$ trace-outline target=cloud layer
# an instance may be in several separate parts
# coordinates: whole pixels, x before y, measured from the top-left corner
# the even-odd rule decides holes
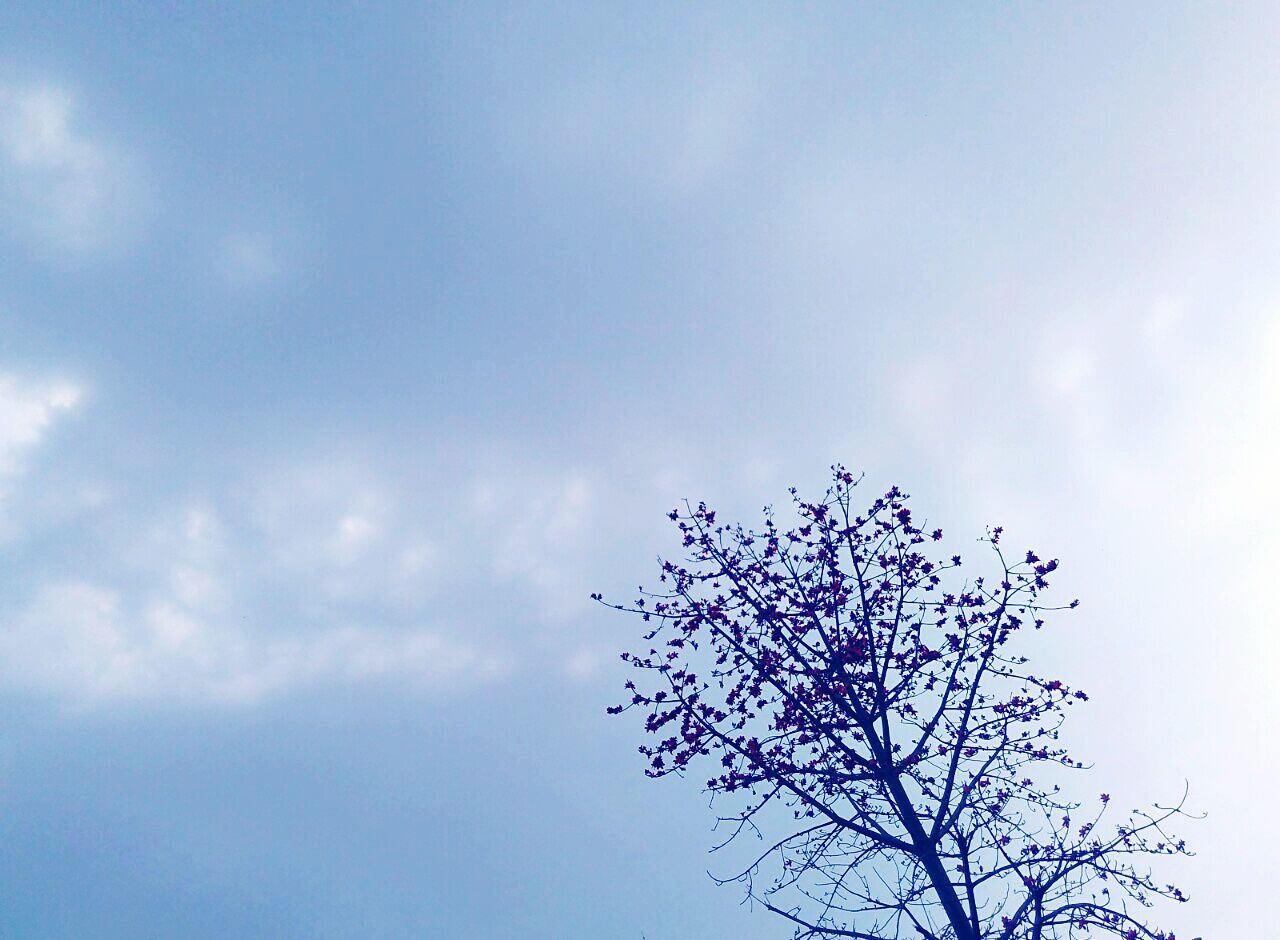
[[[73,91],[53,83],[0,84],[0,209],[15,233],[61,251],[79,254],[106,247],[133,227],[144,198],[134,159],[123,150],[84,128]]]
[[[415,526],[396,522],[398,509],[368,476],[327,464],[267,473],[240,492],[224,491],[214,503],[186,498],[141,510],[118,498],[104,497],[61,525],[60,537],[92,544],[90,569],[67,578],[55,566],[14,583],[4,600],[0,638],[0,685],[81,705],[131,701],[246,705],[309,688],[377,681],[424,687],[488,680],[508,671],[507,655],[498,645],[438,621],[429,606],[440,548]],[[59,417],[78,408],[83,388],[67,381],[27,380],[0,372],[0,500],[10,488],[18,498],[42,487],[26,473]],[[25,535],[21,518],[8,522],[10,547],[21,552]],[[128,492],[128,481],[117,481],[113,493]]]

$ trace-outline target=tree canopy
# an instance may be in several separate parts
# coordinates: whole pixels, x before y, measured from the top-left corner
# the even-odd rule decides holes
[[[1019,634],[1043,627],[1051,612],[1077,606],[1044,601],[1059,562],[1031,551],[1007,552],[999,527],[985,533],[988,572],[971,575],[960,555],[937,555],[944,533],[916,521],[906,494],[896,487],[858,507],[858,478],[839,465],[823,498],[810,503],[791,490],[796,519],[784,529],[768,508],[759,530],[724,523],[703,503],[671,511],[686,557],[681,561],[660,560],[659,587],[612,608],[638,615],[648,624],[643,648],[622,656],[637,672],[616,712],[644,713],[646,774],[655,777],[700,772],[729,830],[721,848],[748,835],[762,840],[743,866],[720,880],[741,882],[749,898],[793,924],[796,938],[979,940],[1072,940],[1090,936],[1174,940],[1174,934],[1148,920],[1155,900],[1187,900],[1179,888],[1156,880],[1147,867],[1152,857],[1190,853],[1166,828],[1183,804],[1137,811],[1111,823],[1108,792],[1081,803],[1062,787],[1070,772],[1087,770],[1063,745],[1059,732],[1069,708],[1088,699],[1085,692],[1044,674],[1016,651]]]

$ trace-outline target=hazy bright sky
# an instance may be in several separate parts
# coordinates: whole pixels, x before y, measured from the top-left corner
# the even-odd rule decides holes
[[[1202,854],[1176,870],[1194,898],[1170,923],[1183,936],[1251,937],[1274,920],[1277,628],[1275,573],[1280,552],[1280,15],[1272,4],[818,6],[384,4],[355,13],[309,5],[5,4],[0,25],[0,935],[17,938],[461,938],[755,940],[788,932],[707,879],[712,816],[695,782],[643,780],[635,722],[604,717],[625,675],[613,658],[637,628],[588,604],[591,590],[626,596],[675,545],[662,514],[680,497],[707,498],[735,518],[822,482],[832,460],[865,470],[873,489],[899,481],[960,550],[989,522],[1064,564],[1058,586],[1084,603],[1036,648],[1042,662],[1093,693],[1070,738],[1097,767],[1083,788],[1135,804],[1182,794],[1210,817],[1183,830]]]

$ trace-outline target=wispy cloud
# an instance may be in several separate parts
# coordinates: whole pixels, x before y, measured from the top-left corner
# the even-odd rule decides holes
[[[231,619],[204,620],[178,597],[132,598],[117,588],[86,582],[58,582],[41,587],[0,636],[0,681],[10,688],[49,695],[76,705],[100,705],[127,702],[217,705],[253,705],[278,696],[311,688],[378,681],[436,685],[500,675],[507,667],[502,659],[429,629],[400,630],[342,627],[284,633],[236,625]]]
[[[265,575],[286,582],[306,581],[314,605],[362,605],[404,617],[420,614],[438,590],[442,576],[441,519],[431,520],[413,511],[385,468],[369,466],[369,462],[335,454],[326,459],[314,459],[256,472],[241,496],[242,533],[260,544]]]
[[[10,373],[0,372],[0,486],[4,477],[13,474],[19,469],[22,457],[41,441],[57,417],[74,409],[84,394],[80,386],[66,381],[28,381]]]
[[[100,548],[116,562],[74,578],[47,576],[17,602],[8,602],[5,627],[0,633],[0,686],[45,695],[76,705],[104,706],[119,703],[249,705],[312,688],[370,683],[392,683],[407,687],[438,687],[482,681],[505,673],[508,659],[497,646],[474,643],[426,609],[391,616],[378,593],[388,582],[371,576],[360,594],[352,583],[333,584],[330,579],[360,561],[360,550],[338,544],[320,547],[321,559],[292,567],[284,563],[304,534],[286,540],[278,530],[255,529],[250,513],[228,521],[225,512],[208,503],[192,502],[179,510],[159,513],[150,522],[122,507],[106,507],[97,523],[110,532]],[[333,505],[339,532],[351,517],[348,505]]]
[[[476,516],[493,535],[490,556],[495,577],[532,593],[541,616],[553,619],[563,618],[581,610],[589,592],[580,561],[589,554],[595,535],[590,529],[591,512],[598,497],[587,475],[571,472],[558,479],[484,478],[471,493]]]
[[[75,411],[84,397],[84,389],[74,382],[54,379],[32,379],[0,370],[0,538],[6,537],[16,530],[13,502],[15,488],[20,488],[23,474],[35,452],[58,420]]]
[[[226,286],[237,289],[260,288],[276,282],[286,273],[285,259],[275,239],[261,233],[240,231],[227,235],[217,247],[215,259],[216,267]]]
[[[78,538],[93,546],[75,566],[35,567],[19,589],[0,600],[0,687],[106,708],[120,703],[250,705],[310,689],[357,684],[444,688],[492,681],[530,662],[565,680],[588,680],[600,671],[600,650],[585,645],[590,591],[604,587],[613,547],[605,536],[649,529],[671,498],[654,467],[637,465],[627,476],[610,480],[582,467],[512,455],[493,463],[444,459],[424,472],[391,453],[376,459],[349,450],[275,462],[260,454],[236,477],[199,496],[181,491],[139,503],[110,496],[72,520]],[[127,480],[112,491],[128,494]]]
[[[0,206],[7,221],[19,234],[64,251],[81,253],[111,245],[135,223],[144,199],[134,158],[123,149],[85,128],[75,93],[57,83],[0,84]]]
[[[72,567],[33,562],[0,602],[0,687],[83,706],[105,707],[118,704],[246,706],[309,689],[360,684],[390,684],[405,688],[439,688],[482,682],[506,674],[512,661],[507,647],[488,631],[451,616],[432,602],[437,589],[440,549],[421,515],[409,511],[383,473],[353,469],[352,462],[337,459],[272,471],[257,465],[242,486],[230,485],[209,497],[182,497],[138,506],[118,497],[105,498],[68,523],[64,536],[88,543],[93,549]],[[83,395],[79,386],[64,382],[27,382],[0,373],[0,496],[6,481],[20,484],[25,463],[59,415],[75,407]]]
[[[758,60],[753,63],[747,50],[727,43],[693,56],[660,72],[627,68],[621,63],[611,63],[607,69],[594,64],[549,87],[544,97],[531,108],[526,100],[508,116],[519,151],[569,166],[612,167],[630,177],[659,187],[686,190],[705,183],[739,157],[758,131],[757,119],[765,92]]]

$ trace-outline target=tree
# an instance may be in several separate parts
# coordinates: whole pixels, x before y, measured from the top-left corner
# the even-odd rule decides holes
[[[1187,900],[1178,888],[1156,881],[1145,866],[1151,856],[1191,854],[1165,827],[1184,803],[1134,813],[1115,826],[1104,826],[1110,795],[1084,806],[1061,789],[1065,772],[1086,770],[1060,743],[1059,731],[1069,707],[1088,698],[1084,692],[1039,674],[1012,647],[1021,630],[1040,629],[1052,608],[1041,600],[1059,563],[1030,551],[1008,558],[997,527],[985,535],[996,577],[963,577],[961,556],[930,557],[943,532],[915,524],[906,494],[894,487],[858,515],[853,502],[858,480],[839,465],[822,501],[805,502],[791,489],[797,524],[783,531],[767,507],[761,531],[725,524],[703,503],[670,512],[688,556],[683,563],[660,560],[660,591],[641,590],[633,604],[605,604],[648,621],[645,651],[621,656],[641,674],[626,684],[630,699],[609,712],[643,711],[650,742],[641,747],[648,776],[683,775],[698,765],[712,765],[706,786],[717,806],[731,805],[723,848],[749,832],[763,841],[728,879],[744,884],[747,897],[794,924],[795,937],[876,940],[917,936],[939,940],[1065,940],[1090,936],[1175,940],[1146,920],[1155,899]]]

